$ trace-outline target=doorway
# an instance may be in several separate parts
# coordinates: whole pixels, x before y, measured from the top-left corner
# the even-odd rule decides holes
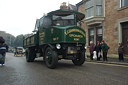
[[[122,30],[122,41],[124,48],[124,54],[128,55],[128,41],[127,43],[128,37],[128,22],[123,22],[122,24],[121,22]]]

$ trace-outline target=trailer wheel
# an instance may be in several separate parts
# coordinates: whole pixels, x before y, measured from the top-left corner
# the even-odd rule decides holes
[[[85,52],[84,51],[80,53],[78,53],[77,58],[72,60],[72,61],[74,64],[79,66],[83,64],[85,60]]]
[[[36,54],[34,50],[32,49],[27,49],[26,52],[26,61],[29,62],[33,62],[36,56]]]
[[[58,55],[56,51],[54,51],[49,47],[47,47],[45,53],[45,62],[48,68],[54,69],[56,66],[58,62]]]

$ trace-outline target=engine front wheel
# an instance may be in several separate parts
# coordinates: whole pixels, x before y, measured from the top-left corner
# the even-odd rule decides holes
[[[80,52],[82,53],[78,53],[77,58],[72,60],[72,62],[76,65],[80,66],[81,65],[85,62],[85,52]]]
[[[57,52],[53,50],[49,47],[47,47],[45,53],[45,62],[48,68],[54,69],[56,66],[58,62],[58,56]]]

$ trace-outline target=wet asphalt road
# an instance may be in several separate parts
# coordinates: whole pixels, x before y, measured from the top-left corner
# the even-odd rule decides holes
[[[63,60],[59,61],[59,63],[56,69],[51,69],[47,68],[45,64],[42,60],[42,58],[36,59],[35,62],[29,63],[26,62],[25,57],[14,57],[13,54],[9,53],[7,53],[6,60],[6,65],[3,67],[0,66],[0,85],[128,85],[128,66],[124,66],[122,65],[120,66],[112,64],[111,65],[103,64],[99,64],[92,62],[87,62],[83,64],[85,65],[79,66],[74,66],[72,62],[68,60],[68,61]]]

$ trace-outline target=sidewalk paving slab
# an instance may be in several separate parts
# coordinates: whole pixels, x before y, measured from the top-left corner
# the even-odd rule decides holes
[[[128,67],[128,60],[124,60],[123,62],[119,62],[119,60],[115,58],[108,58],[108,61],[103,61],[101,57],[101,61],[97,61],[96,59],[92,60],[89,59],[91,58],[86,58],[86,62],[90,62],[103,63],[112,64],[123,65],[127,65]]]

